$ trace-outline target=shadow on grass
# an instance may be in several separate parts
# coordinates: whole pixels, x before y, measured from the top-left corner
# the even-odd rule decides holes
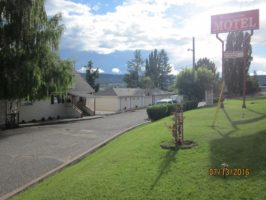
[[[226,163],[232,168],[248,168],[251,170],[251,174],[256,175],[260,174],[260,172],[266,171],[266,133],[266,129],[254,134],[242,137],[232,138],[228,137],[224,137],[220,139],[214,140],[211,143],[211,164],[216,167],[220,168],[222,163]],[[263,178],[266,180],[265,172]]]
[[[254,113],[260,115],[260,116],[252,118],[253,119],[239,120],[233,121],[232,118],[231,118],[226,110],[227,109],[223,109],[223,111],[227,119],[231,124],[234,129],[238,129],[237,126],[237,125],[251,123],[259,121],[264,119],[265,117],[266,119],[266,114],[264,113],[260,113],[251,109],[248,109],[249,111]]]
[[[250,108],[246,108],[247,110],[256,114],[261,115],[266,115],[266,113],[259,112],[254,110]]]
[[[254,134],[241,137],[230,137],[233,133],[239,130],[238,125],[253,123],[262,120],[266,118],[266,113],[261,113],[251,109],[246,109],[248,110],[258,115],[259,116],[249,119],[237,120],[233,120],[229,114],[226,109],[223,109],[225,116],[230,123],[233,129],[226,133],[224,133],[216,127],[212,127],[222,138],[211,141],[211,165],[221,169],[221,163],[226,163],[232,168],[249,168],[254,176],[264,172],[264,176],[260,176],[266,180],[265,172],[266,170],[266,129],[254,133]]]
[[[234,123],[234,122],[226,110],[227,109],[222,109],[225,115],[225,116],[230,123],[233,129],[233,130],[230,131],[226,133],[223,133],[223,132],[219,130],[220,129],[214,126],[210,127],[213,129],[220,135],[225,138],[227,138],[232,134],[238,130],[239,130],[238,128]]]
[[[161,163],[159,168],[159,172],[156,178],[150,188],[150,190],[153,190],[155,186],[156,186],[158,182],[161,178],[162,176],[168,173],[171,165],[171,163],[175,163],[176,161],[176,155],[178,151],[179,150],[168,150],[164,157],[162,162]]]

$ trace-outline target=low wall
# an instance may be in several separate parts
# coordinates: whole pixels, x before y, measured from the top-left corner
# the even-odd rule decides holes
[[[46,121],[49,117],[57,118],[58,116],[63,117],[64,115],[64,105],[62,104],[52,104],[51,105],[50,100],[42,100],[34,102],[30,105],[24,105],[23,101],[19,109],[20,115],[20,122],[23,121],[27,122],[29,121],[36,120],[40,120],[44,117]]]
[[[46,121],[49,117],[55,118],[55,119],[59,117],[62,118],[72,118],[81,117],[81,113],[77,110],[75,110],[72,106],[72,104],[51,104],[49,99],[37,101],[30,105],[23,105],[23,102],[21,105],[19,109],[20,115],[20,122],[24,121],[27,122],[34,120],[41,120],[43,117]]]
[[[0,101],[0,127],[4,125],[5,123],[5,118],[6,110],[6,106],[5,101],[1,100]]]

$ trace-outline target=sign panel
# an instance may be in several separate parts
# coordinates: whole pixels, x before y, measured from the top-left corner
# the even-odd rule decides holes
[[[255,10],[243,11],[241,12],[231,13],[219,15],[215,15],[211,16],[211,33],[214,34],[228,32],[239,31],[250,30],[259,29],[259,10],[257,9]]]
[[[244,56],[244,55],[243,51],[227,51],[225,52],[224,53],[224,58],[228,59],[239,58],[243,58]]]

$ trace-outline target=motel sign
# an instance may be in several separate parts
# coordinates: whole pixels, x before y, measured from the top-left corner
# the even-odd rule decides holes
[[[252,36],[255,29],[259,29],[259,9],[254,9],[256,10],[251,10],[232,13],[211,16],[211,33],[216,34],[216,38],[221,42],[222,46],[222,81],[223,79],[222,87],[219,99],[219,103],[223,109],[223,99],[224,77],[224,60],[227,59],[243,58],[243,95],[243,103],[242,108],[246,108],[245,100],[246,98],[246,70],[248,53],[248,49],[247,45],[244,45],[242,51],[224,51],[224,45],[225,41],[219,37],[219,33],[222,33],[238,31],[246,31],[250,30],[251,31],[247,38],[245,38],[244,44],[246,44],[248,40],[250,40],[251,36]],[[215,116],[213,123],[215,123],[216,118]]]
[[[213,34],[229,32],[238,31],[250,30],[259,29],[259,11],[257,8],[256,10],[252,10],[239,12],[225,14],[219,15],[215,15],[211,16],[211,33]]]

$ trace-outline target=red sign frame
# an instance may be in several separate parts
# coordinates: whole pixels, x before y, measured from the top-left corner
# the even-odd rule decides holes
[[[211,16],[211,33],[214,34],[229,32],[238,31],[250,30],[259,29],[259,9],[255,9],[257,10],[253,10],[238,12],[225,14],[219,15],[215,15]]]

